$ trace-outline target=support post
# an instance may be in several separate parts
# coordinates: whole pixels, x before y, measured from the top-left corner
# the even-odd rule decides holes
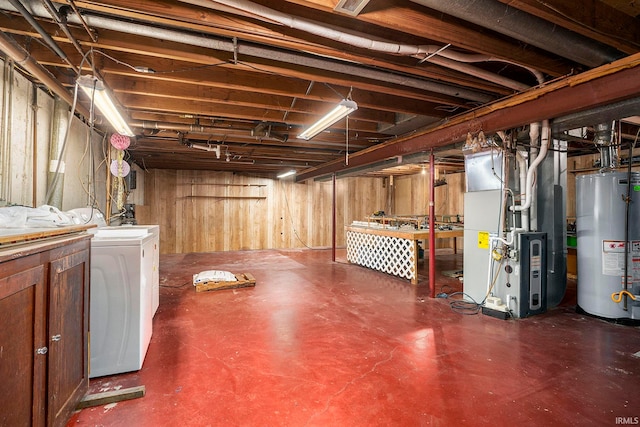
[[[429,289],[431,298],[435,298],[435,191],[434,193],[435,185],[435,169],[433,149],[431,149],[429,162],[430,164],[430,189],[429,212]]]
[[[332,261],[335,262],[336,260],[336,233],[337,235],[336,220],[336,174],[335,171],[332,175]]]

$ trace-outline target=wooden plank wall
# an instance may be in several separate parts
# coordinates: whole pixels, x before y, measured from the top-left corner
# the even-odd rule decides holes
[[[178,253],[276,248],[331,247],[332,225],[332,182],[312,182],[297,184],[289,180],[275,180],[234,175],[230,173],[203,171],[152,170],[144,172],[144,204],[135,206],[139,223],[161,224],[161,253]],[[393,178],[343,178],[336,181],[337,215],[337,246],[344,246],[344,226],[355,220],[363,220],[375,211],[383,210],[388,214],[427,214],[429,199],[428,175],[417,174]],[[436,187],[435,202],[436,215],[463,215],[463,197],[465,189],[465,173],[446,174],[447,185]],[[588,155],[568,158],[567,191],[567,218],[575,218],[575,175],[594,172],[593,163],[599,156]],[[452,247],[452,243],[445,239],[437,241],[438,247]]]
[[[144,205],[136,205],[136,216],[139,224],[159,224],[161,233],[161,253],[176,253],[312,247],[332,247],[332,221],[333,181],[321,182],[295,183],[291,180],[275,180],[242,176],[224,172],[172,170],[150,170],[145,172]],[[337,223],[337,246],[344,246],[344,226],[356,219],[360,220],[377,210],[383,209],[387,198],[387,191],[382,178],[344,178],[336,181]]]
[[[417,174],[408,176],[398,177],[394,179],[395,189],[395,199],[394,214],[399,215],[424,214],[428,214],[430,194],[428,174]],[[465,188],[465,173],[457,173],[440,176],[446,178],[447,184],[435,188],[435,212],[437,217],[444,215],[463,215],[463,204]],[[446,247],[453,248],[453,243],[449,241],[451,239],[436,240],[437,248]],[[461,247],[462,243],[459,238],[458,247]]]
[[[567,218],[573,221],[576,216],[576,177],[583,174],[598,172],[597,169],[593,167],[595,161],[600,159],[600,155],[586,155],[573,157],[567,159],[567,167],[568,171],[567,176],[567,201],[566,206]]]

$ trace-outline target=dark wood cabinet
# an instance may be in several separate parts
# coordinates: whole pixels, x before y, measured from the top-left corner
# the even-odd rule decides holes
[[[0,245],[0,403],[0,426],[64,426],[73,411],[88,389],[88,333],[90,236],[83,233],[15,245],[4,249]]]

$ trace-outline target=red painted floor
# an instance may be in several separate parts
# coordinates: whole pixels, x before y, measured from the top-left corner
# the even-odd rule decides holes
[[[75,414],[67,426],[482,426],[533,426],[614,425],[640,417],[640,357],[640,328],[616,325],[575,313],[575,287],[570,288],[562,305],[545,314],[521,320],[504,321],[481,315],[467,315],[453,311],[446,299],[429,299],[426,271],[417,287],[404,280],[345,263],[332,263],[330,250],[293,250],[173,255],[161,256],[161,298],[151,342],[142,371],[91,380],[91,393],[143,385],[147,388],[144,398],[86,409]],[[192,275],[208,268],[252,273],[258,281],[255,288],[196,293],[191,283]],[[438,255],[438,271],[462,269],[462,255]],[[462,289],[458,280],[438,275],[437,289],[448,293]]]

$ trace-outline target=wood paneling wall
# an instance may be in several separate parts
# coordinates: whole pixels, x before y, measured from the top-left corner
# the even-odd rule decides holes
[[[430,197],[429,178],[429,174],[418,174],[394,178],[395,198],[394,215],[427,215],[429,211],[429,201]],[[463,215],[463,204],[465,188],[465,173],[457,173],[438,176],[446,179],[447,185],[442,185],[435,188],[435,212],[437,217],[444,215]],[[453,247],[453,242],[448,241],[451,239],[436,240],[437,247]],[[459,241],[457,246],[461,247],[462,243]]]
[[[139,224],[159,224],[161,232],[161,253],[175,253],[313,247],[330,247],[332,242],[332,223],[333,181],[298,183],[288,180],[275,180],[235,175],[231,173],[200,171],[151,170],[144,172],[144,203],[136,206],[136,216]],[[344,246],[344,227],[356,219],[360,220],[377,210],[384,209],[387,197],[387,189],[382,178],[343,178],[336,181],[337,223],[336,241],[338,246]]]
[[[332,236],[332,181],[296,183],[290,180],[275,180],[242,176],[229,173],[200,171],[150,170],[144,172],[144,203],[135,205],[138,223],[161,224],[161,253],[173,253],[314,247],[330,247]],[[429,199],[429,175],[417,174],[392,178],[343,178],[336,181],[337,214],[337,246],[345,246],[344,227],[354,220],[362,220],[375,211],[383,210],[389,214],[427,214]],[[462,215],[465,186],[465,173],[445,175],[447,185],[436,187],[435,202],[436,215]],[[578,173],[594,173],[593,162],[598,156],[590,155],[568,158],[567,191],[567,217],[575,217],[575,178]],[[437,241],[438,247],[453,247],[447,239]]]

